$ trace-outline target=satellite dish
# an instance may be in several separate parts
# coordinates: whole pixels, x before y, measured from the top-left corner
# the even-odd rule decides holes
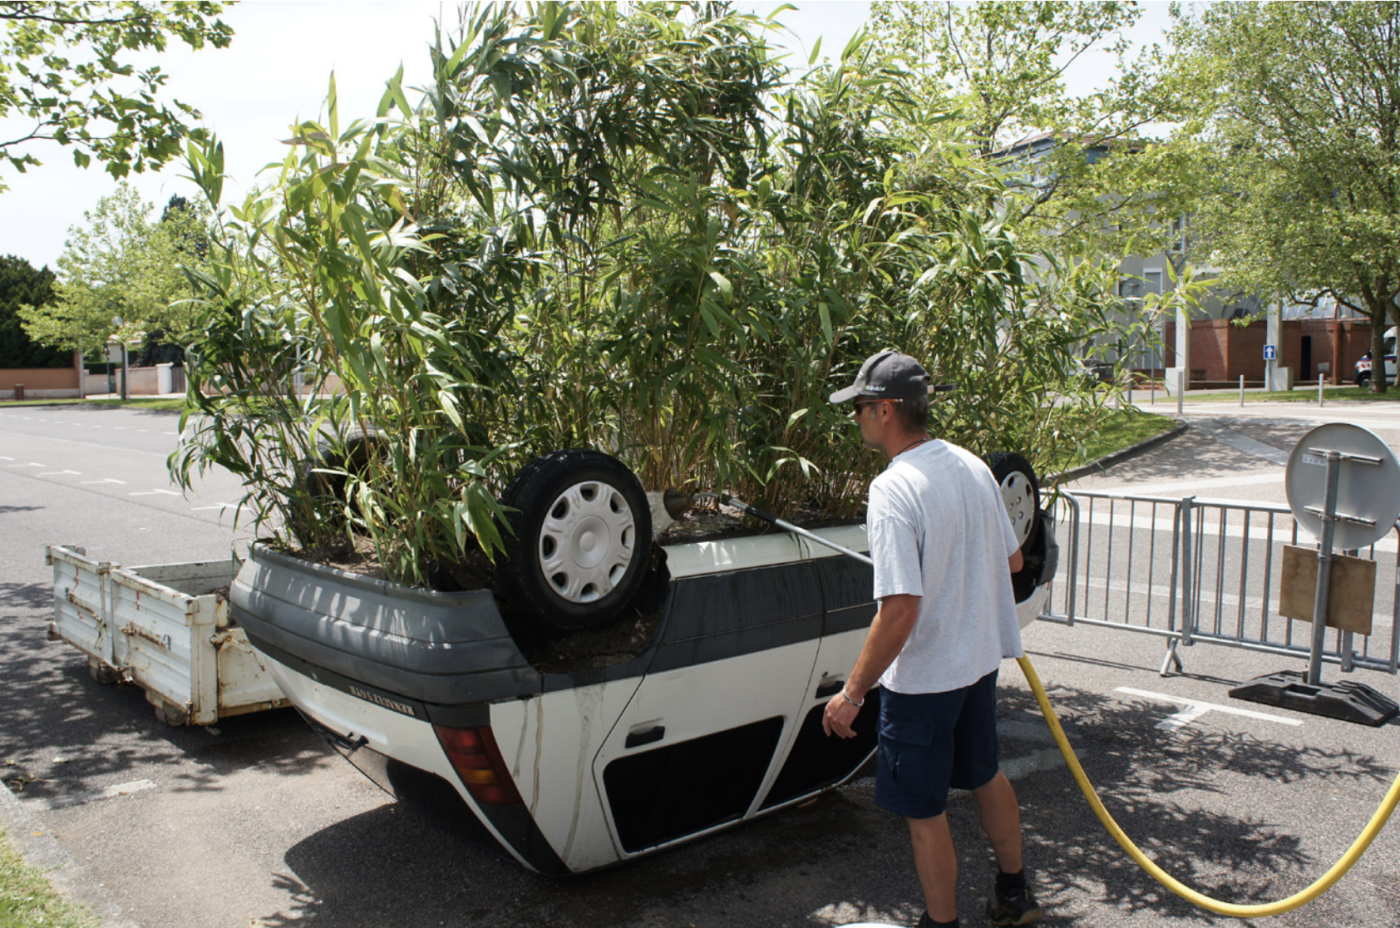
[[[1400,463],[1389,447],[1370,430],[1347,423],[1329,423],[1313,429],[1303,436],[1290,454],[1285,474],[1287,500],[1297,522],[1318,539],[1322,537],[1322,515],[1326,502],[1327,478],[1327,450],[1340,453],[1334,546],[1341,550],[1359,549],[1374,544],[1391,531],[1400,515]]]

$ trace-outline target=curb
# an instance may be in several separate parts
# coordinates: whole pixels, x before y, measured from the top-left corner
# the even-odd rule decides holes
[[[0,785],[0,823],[4,828],[7,836],[25,862],[41,871],[67,900],[84,905],[95,915],[101,928],[140,928],[137,924],[128,918],[103,885],[96,881],[72,857],[55,838],[5,785]]]
[[[1156,447],[1176,437],[1189,429],[1190,425],[1184,422],[1179,422],[1173,428],[1131,446],[1111,453],[1097,460],[1050,476],[1045,482],[1050,486],[1057,486],[1103,470],[1112,465],[1123,461]]]

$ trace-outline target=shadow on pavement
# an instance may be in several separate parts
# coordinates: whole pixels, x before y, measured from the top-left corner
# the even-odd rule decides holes
[[[0,779],[26,798],[57,798],[120,782],[122,772],[154,763],[167,763],[178,784],[173,789],[218,790],[221,775],[254,764],[288,775],[302,775],[324,765],[341,762],[291,709],[223,719],[215,727],[171,728],[157,719],[141,688],[132,684],[101,685],[90,678],[85,655],[72,646],[47,640],[47,623],[54,599],[51,584],[0,582],[0,644],[5,682],[0,691]]]
[[[287,925],[310,919],[323,926],[476,924],[576,926],[651,925],[730,926],[824,926],[864,920],[912,923],[922,910],[903,823],[874,806],[872,781],[866,778],[800,807],[601,872],[563,879],[539,878],[480,843],[479,830],[439,808],[392,804],[347,819],[306,838],[288,851],[278,885],[294,896],[293,909],[258,918],[257,925]],[[1331,861],[1316,861],[1298,839],[1245,810],[1223,809],[1223,777],[1233,773],[1321,790],[1336,780],[1386,782],[1392,773],[1366,755],[1277,744],[1225,731],[1163,732],[1152,727],[1167,711],[1160,703],[1128,701],[1060,687],[1052,695],[1072,741],[1121,826],[1176,877],[1210,895],[1237,902],[1274,900],[1316,877]],[[1104,907],[1126,913],[1149,910],[1163,917],[1215,921],[1140,872],[1094,818],[1065,768],[1058,766],[1017,781],[1025,820],[1026,854],[1051,926],[1069,924],[1086,911]],[[996,868],[969,794],[955,794],[949,815],[962,862],[959,891],[967,921],[974,924]],[[1001,714],[1022,717],[1037,710],[1028,691],[1004,688]],[[1047,748],[1044,737],[1006,738],[1004,757]]]

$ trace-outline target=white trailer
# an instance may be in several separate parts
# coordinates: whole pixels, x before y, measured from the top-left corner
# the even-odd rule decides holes
[[[227,589],[240,566],[231,560],[128,567],[88,559],[84,548],[46,545],[46,561],[53,567],[55,619],[49,624],[49,639],[69,642],[87,655],[90,672],[100,683],[133,682],[142,687],[158,716],[170,725],[211,724],[221,718],[290,704],[239,626],[229,621]]]

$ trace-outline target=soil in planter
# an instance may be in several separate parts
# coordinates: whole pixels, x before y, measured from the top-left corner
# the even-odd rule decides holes
[[[622,614],[605,627],[571,632],[550,629],[542,623],[520,614],[502,597],[497,597],[498,607],[512,637],[529,663],[542,674],[570,673],[607,667],[639,657],[651,644],[658,630],[669,586],[669,574],[665,565],[665,551],[653,544],[647,575],[632,602]]]
[[[671,545],[703,541],[710,541],[784,531],[754,517],[747,516],[727,508],[692,507],[658,536],[658,544]],[[789,514],[779,514],[783,520],[810,530],[845,525],[864,525],[864,514],[857,518],[832,520],[822,518],[818,511],[800,508]]]

